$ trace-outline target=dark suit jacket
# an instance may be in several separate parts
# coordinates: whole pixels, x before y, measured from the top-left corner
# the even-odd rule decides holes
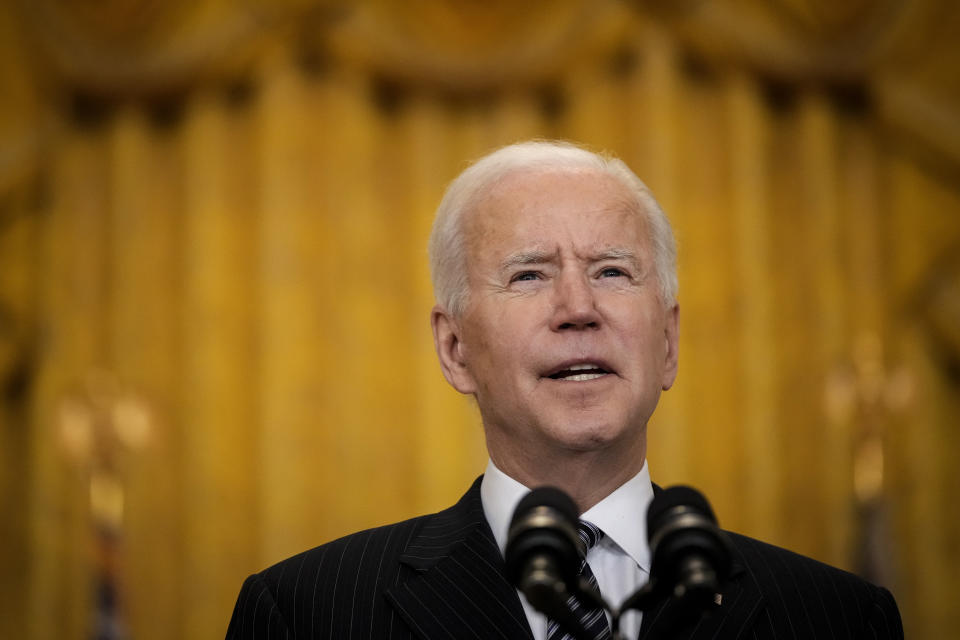
[[[478,480],[457,504],[442,512],[350,535],[287,559],[245,580],[227,631],[228,640],[301,638],[338,640],[368,638],[469,639],[532,638],[519,597],[505,577],[503,560],[483,512]],[[735,554],[733,577],[723,589],[721,604],[705,615],[685,616],[674,602],[661,602],[644,613],[640,638],[743,639],[786,638],[903,638],[900,616],[891,593],[855,576],[794,553],[731,533]]]

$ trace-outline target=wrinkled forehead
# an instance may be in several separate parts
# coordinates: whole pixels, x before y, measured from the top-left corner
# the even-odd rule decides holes
[[[633,239],[647,245],[648,228],[643,206],[633,191],[619,179],[602,170],[591,168],[547,168],[516,170],[502,176],[487,187],[464,213],[463,228],[468,253],[482,252],[492,245],[500,245],[513,236],[520,235],[528,242],[535,241],[539,231],[548,236],[572,216],[580,219],[602,220],[608,233],[611,226],[622,231],[622,240]],[[609,238],[593,237],[593,231],[602,236],[599,228],[577,228],[578,238],[584,245],[602,245],[609,242]]]

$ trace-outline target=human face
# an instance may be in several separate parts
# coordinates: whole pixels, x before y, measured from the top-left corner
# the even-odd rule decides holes
[[[595,169],[518,171],[505,177],[476,205],[464,222],[469,295],[463,315],[455,319],[440,308],[434,310],[435,337],[445,376],[458,391],[475,394],[494,461],[517,452],[528,457],[540,451],[594,451],[612,447],[636,451],[645,452],[645,428],[662,390],[672,386],[677,366],[677,307],[663,305],[644,217],[626,187],[614,178]]]

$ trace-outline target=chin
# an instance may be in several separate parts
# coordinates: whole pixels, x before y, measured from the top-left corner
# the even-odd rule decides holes
[[[626,431],[622,426],[606,422],[579,422],[575,423],[569,423],[551,430],[556,441],[569,450],[585,452],[600,450],[620,441],[624,436]]]

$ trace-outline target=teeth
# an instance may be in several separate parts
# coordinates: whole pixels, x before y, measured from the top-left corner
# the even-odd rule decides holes
[[[607,374],[594,373],[589,374],[579,374],[565,377],[563,380],[574,381],[587,381],[599,378]]]
[[[586,363],[576,364],[572,365],[561,371],[555,373],[547,376],[555,380],[586,381],[595,379],[611,373],[596,363]]]

